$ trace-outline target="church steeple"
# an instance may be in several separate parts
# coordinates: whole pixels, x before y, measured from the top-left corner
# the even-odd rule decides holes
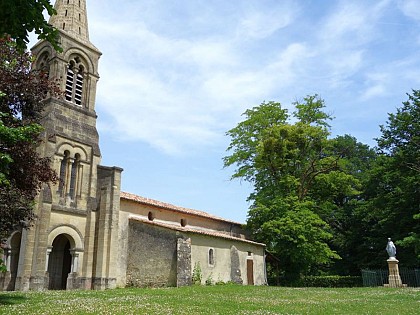
[[[89,38],[88,25],[86,5],[86,0],[56,0],[55,5],[56,15],[51,16],[49,23],[58,29],[66,33],[70,36],[83,42],[89,42]]]

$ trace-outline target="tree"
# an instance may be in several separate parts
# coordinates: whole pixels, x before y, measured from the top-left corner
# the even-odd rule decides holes
[[[330,273],[345,275],[360,275],[360,266],[365,266],[376,252],[372,252],[370,240],[365,242],[367,238],[367,233],[372,225],[370,214],[366,212],[365,188],[369,172],[375,163],[377,156],[376,151],[365,144],[358,142],[356,138],[349,135],[343,135],[332,139],[333,151],[335,155],[340,156],[338,163],[339,169],[318,177],[311,196],[324,212],[321,216],[331,228],[333,236],[329,244],[342,258],[329,268]]]
[[[325,105],[323,100],[316,95],[306,97],[303,101],[293,103],[296,109],[291,116],[276,102],[263,103],[259,106],[245,112],[245,120],[226,133],[232,138],[228,150],[233,152],[224,158],[225,167],[237,165],[232,178],[240,178],[253,183],[254,191],[248,199],[253,202],[249,211],[247,224],[256,239],[267,244],[267,249],[281,260],[282,273],[286,276],[295,279],[301,274],[315,272],[320,266],[328,264],[340,257],[328,245],[332,230],[324,220],[330,218],[333,208],[330,204],[339,203],[325,192],[334,185],[336,199],[343,199],[357,193],[358,180],[345,168],[343,146],[339,140],[329,139],[329,121],[332,117],[323,111]],[[290,123],[291,117],[297,120],[294,124]]]
[[[370,181],[371,195],[370,210],[377,216],[378,222],[376,226],[377,235],[383,237],[390,237],[397,240],[396,244],[402,245],[398,251],[398,257],[407,265],[417,266],[420,255],[420,135],[420,90],[413,90],[412,95],[408,94],[408,100],[394,113],[389,114],[386,125],[381,126],[382,135],[377,141],[381,158],[378,162]]]
[[[3,237],[19,226],[28,227],[33,217],[33,205],[34,199],[43,185],[56,180],[56,173],[51,169],[49,158],[41,158],[36,149],[42,129],[39,123],[44,105],[43,100],[48,96],[59,96],[59,91],[55,82],[48,79],[48,74],[40,71],[31,70],[32,57],[28,54],[20,52],[12,41],[1,39],[0,44],[0,236]]]
[[[45,20],[43,13],[45,9],[49,15],[57,14],[49,0],[2,0],[0,3],[0,37],[8,36],[16,41],[17,46],[20,51],[25,50],[29,40],[28,33],[33,31],[38,35],[38,39],[45,39],[53,45],[55,49],[59,49],[58,38],[58,31]]]

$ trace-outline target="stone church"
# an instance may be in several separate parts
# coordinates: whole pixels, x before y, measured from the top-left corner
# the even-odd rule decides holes
[[[47,70],[51,78],[58,78],[64,93],[61,98],[48,98],[42,124],[45,129],[39,152],[44,156],[52,157],[53,166],[60,178],[59,184],[44,187],[36,200],[35,211],[37,217],[32,228],[13,232],[5,243],[4,258],[8,271],[0,275],[0,290],[89,289],[102,289],[131,286],[182,286],[191,284],[194,272],[200,267],[202,284],[207,280],[239,283],[250,285],[261,285],[266,283],[264,245],[248,239],[240,223],[224,219],[204,212],[180,207],[120,191],[122,168],[102,166],[96,123],[95,100],[97,83],[99,79],[98,64],[101,53],[89,40],[86,0],[56,0],[55,7],[57,14],[50,18],[50,24],[59,29],[62,52],[56,52],[48,42],[40,41],[31,50],[36,57],[34,68]]]

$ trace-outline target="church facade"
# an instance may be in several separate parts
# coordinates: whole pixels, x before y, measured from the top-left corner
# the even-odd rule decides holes
[[[53,166],[61,180],[55,185],[45,186],[37,198],[35,209],[36,218],[32,228],[13,232],[7,240],[4,251],[4,259],[8,271],[0,275],[0,290],[89,289],[102,289],[131,286],[182,286],[191,284],[197,271],[201,270],[201,282],[210,281],[234,282],[251,285],[266,285],[264,244],[254,242],[246,236],[241,224],[199,211],[180,207],[120,191],[122,168],[100,165],[101,155],[96,124],[95,100],[97,83],[99,79],[98,66],[101,53],[89,40],[86,0],[57,0],[55,6],[57,14],[50,19],[50,23],[59,29],[62,52],[56,52],[48,42],[40,41],[31,49],[36,58],[34,68],[47,70],[51,78],[59,79],[64,95],[59,98],[48,98],[42,123],[45,129],[39,151],[44,156],[52,157]]]

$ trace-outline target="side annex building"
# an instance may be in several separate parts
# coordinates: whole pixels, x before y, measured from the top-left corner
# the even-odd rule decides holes
[[[2,245],[7,272],[0,274],[0,290],[91,289],[104,289],[131,286],[183,286],[192,284],[194,269],[201,268],[201,283],[207,280],[239,283],[246,285],[266,285],[265,258],[265,245],[249,239],[241,224],[200,211],[180,207],[120,191],[122,168],[102,166],[96,122],[97,116],[95,110],[96,87],[99,79],[98,64],[101,53],[89,40],[86,0],[56,0],[55,7],[57,14],[51,17],[50,24],[59,29],[62,52],[56,52],[48,42],[40,41],[31,50],[36,57],[34,68],[48,71],[50,78],[58,78],[65,96],[47,99],[42,124],[45,128],[39,150],[40,154],[50,157],[60,180],[56,185],[45,185],[37,198],[34,210],[36,217],[32,229],[14,231]]]

